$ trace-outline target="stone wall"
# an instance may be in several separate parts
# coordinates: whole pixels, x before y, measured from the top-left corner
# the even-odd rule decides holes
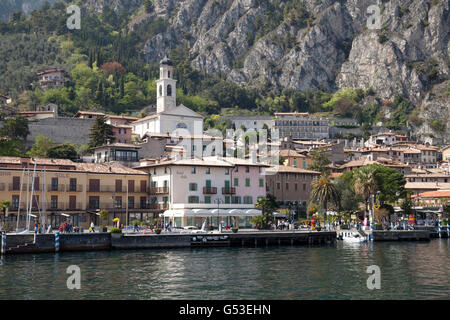
[[[83,234],[72,233],[68,234],[60,234],[60,251],[73,251],[96,250],[102,250],[111,248],[111,233],[85,233]]]
[[[30,134],[27,138],[26,145],[31,146],[34,142],[37,135],[41,134],[52,140],[57,144],[61,144],[66,142],[76,144],[87,144],[89,141],[89,133],[94,121],[93,119],[63,118],[49,118],[45,119],[39,120],[29,122],[29,126]]]

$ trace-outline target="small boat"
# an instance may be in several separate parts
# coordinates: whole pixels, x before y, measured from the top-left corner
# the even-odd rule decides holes
[[[361,235],[360,233],[356,232],[346,232],[342,233],[342,240],[346,242],[364,242],[368,240],[367,237]]]

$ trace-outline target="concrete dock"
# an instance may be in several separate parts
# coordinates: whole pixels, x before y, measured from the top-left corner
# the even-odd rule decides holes
[[[56,245],[54,234],[38,234],[34,243],[34,234],[24,235],[7,235],[4,254],[57,252],[126,249],[184,248],[224,246],[228,247],[237,246],[254,247],[280,245],[318,245],[336,242],[336,231],[258,231],[256,232],[221,233],[176,233],[148,234],[144,235],[138,234],[83,233],[60,234],[58,245]]]

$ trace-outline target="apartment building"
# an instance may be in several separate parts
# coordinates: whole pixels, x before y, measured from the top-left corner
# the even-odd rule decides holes
[[[139,156],[138,152],[141,147],[139,145],[122,143],[113,143],[93,148],[94,152],[94,158],[95,163],[106,163],[111,161],[115,161],[119,162],[123,165],[128,167],[135,166],[139,164]]]
[[[287,205],[291,204],[306,208],[308,206],[311,190],[311,184],[314,178],[320,175],[320,172],[318,172],[290,166],[285,166],[281,165],[279,166],[272,167],[266,170],[266,176],[267,192],[275,196],[277,200]]]
[[[101,221],[98,212],[102,209],[106,209],[109,213],[108,222],[112,225],[112,219],[117,217],[124,223],[136,218],[151,221],[154,216],[154,210],[148,205],[149,189],[149,176],[144,172],[128,168],[116,163],[95,164],[91,163],[75,163],[69,160],[57,159],[33,159],[13,157],[0,157],[0,199],[11,201],[10,214],[7,221],[15,226],[17,222],[17,217],[19,212],[19,225],[24,227],[27,202],[31,205],[33,220],[57,227],[66,221],[70,221],[76,226],[87,228],[92,221],[97,225],[108,223]]]
[[[408,136],[396,134],[392,132],[383,132],[381,133],[375,134],[370,136],[369,138],[364,144],[367,148],[378,146],[391,146],[395,144],[396,143],[404,143],[409,141]]]
[[[418,163],[425,165],[435,165],[442,157],[442,152],[437,147],[433,146],[426,145],[414,143],[395,143],[395,148],[400,148],[407,149],[412,151],[416,151],[417,156],[408,158],[414,160],[419,159]],[[419,156],[417,152],[420,152],[420,156]],[[412,161],[416,164],[417,162]]]
[[[296,112],[292,113],[275,113],[276,118],[274,128],[279,130],[279,138],[288,137],[292,137],[292,139],[296,139],[305,140],[329,138],[329,119],[325,118],[316,118],[310,117],[308,113],[299,113]]]
[[[65,77],[65,71],[61,69],[57,68],[48,68],[46,69],[38,70],[37,73],[39,86],[43,89],[56,89],[61,88],[63,87],[66,80]]]
[[[424,182],[445,183],[450,183],[450,174],[446,172],[441,172],[443,173],[410,173],[405,175],[405,179],[410,182]]]
[[[272,157],[273,156],[279,156],[281,157],[283,161],[283,165],[288,166],[299,168],[307,169],[310,165],[312,165],[314,161],[309,157],[295,150],[285,149],[282,150],[279,150],[271,152]]]
[[[410,174],[412,170],[410,166],[391,159],[387,159],[382,157],[378,157],[377,160],[371,160],[368,156],[364,156],[359,159],[350,161],[340,166],[334,170],[334,172],[339,171],[337,172],[349,171],[357,169],[366,165],[374,164],[378,164],[395,169],[404,174]]]
[[[257,132],[261,131],[265,124],[269,130],[274,127],[275,122],[272,116],[268,115],[266,116],[255,115],[251,116],[231,116],[225,117],[232,122],[235,129],[239,129],[243,127],[247,130],[253,129]]]
[[[194,226],[201,227],[205,219],[211,224],[217,227],[219,222],[223,221],[229,225],[237,225],[241,227],[251,227],[250,220],[256,215],[261,214],[260,210],[255,209],[256,200],[266,196],[264,169],[267,165],[234,158],[206,157],[202,159],[165,160],[154,163],[142,164],[138,169],[148,172],[150,176],[150,203],[159,209],[166,223],[170,223],[174,226]]]

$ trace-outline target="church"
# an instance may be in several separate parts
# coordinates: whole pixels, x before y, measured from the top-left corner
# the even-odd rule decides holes
[[[172,61],[166,57],[160,62],[160,77],[157,81],[157,110],[156,114],[145,117],[131,123],[133,129],[133,133],[139,135],[141,138],[150,133],[174,135],[203,135],[203,127],[204,117],[198,113],[181,104],[176,106],[176,81],[174,78],[174,69]]]

